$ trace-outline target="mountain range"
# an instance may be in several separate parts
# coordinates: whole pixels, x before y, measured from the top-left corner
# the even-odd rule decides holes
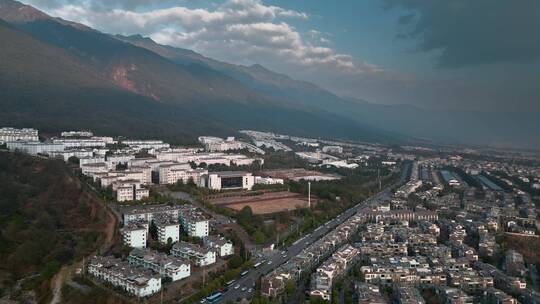
[[[311,83],[293,79],[289,76],[271,71],[260,65],[244,66],[219,61],[188,50],[159,44],[151,39],[139,35],[127,36],[105,34],[81,24],[52,17],[30,6],[11,0],[0,0],[0,101],[0,120],[3,125],[35,127],[51,133],[66,129],[90,129],[102,133],[146,138],[159,137],[177,143],[193,142],[201,134],[230,135],[243,128],[280,132],[304,136],[339,138],[390,143],[441,142],[506,146],[540,147],[540,140],[537,135],[540,128],[534,114],[509,113],[457,112],[426,110],[407,105],[379,105],[358,99],[341,97]]]

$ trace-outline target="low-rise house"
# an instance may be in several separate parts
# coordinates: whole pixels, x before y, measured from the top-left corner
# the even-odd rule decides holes
[[[134,248],[146,248],[147,236],[149,226],[147,221],[131,221],[120,230],[123,238],[123,243],[127,246]]]
[[[136,249],[131,251],[128,260],[131,265],[140,266],[154,271],[163,277],[168,278],[173,281],[181,280],[190,276],[191,270],[190,262],[187,260],[171,256],[148,249]]]
[[[181,224],[184,231],[191,237],[197,237],[201,238],[209,236],[209,220],[199,211],[193,208],[190,209],[183,209],[179,214]]]
[[[156,225],[157,231],[157,239],[159,243],[164,244],[172,244],[178,242],[180,238],[180,226],[178,218],[165,214],[160,214],[153,217],[152,221]]]
[[[212,236],[208,236],[204,238],[204,242],[206,246],[212,248],[217,252],[220,257],[224,257],[229,256],[234,254],[234,248],[232,242],[222,237]]]
[[[216,252],[209,248],[201,246],[197,244],[188,243],[183,241],[181,241],[174,244],[171,250],[171,255],[178,257],[191,260],[195,265],[201,267],[210,265],[216,263]]]
[[[146,297],[161,291],[161,279],[159,275],[153,271],[131,265],[127,262],[122,261],[111,256],[104,257],[102,256],[94,256],[87,265],[88,273],[98,279],[108,283],[138,297]]]
[[[364,283],[355,283],[355,291],[357,299],[357,304],[386,304],[390,302],[383,297],[377,285],[368,284]]]
[[[165,214],[174,217],[178,218],[180,210],[184,208],[183,206],[174,205],[168,206],[170,205],[156,205],[142,206],[130,207],[124,208],[122,212],[123,216],[123,220],[125,225],[134,220],[143,220],[149,222],[153,219],[154,216],[161,214]]]
[[[408,286],[404,286],[396,284],[395,286],[394,284],[394,290],[393,294],[395,295],[396,301],[399,304],[424,304],[425,302],[418,289]]]

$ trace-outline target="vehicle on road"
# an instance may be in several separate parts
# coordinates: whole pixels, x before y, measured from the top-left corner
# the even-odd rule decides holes
[[[246,276],[249,272],[250,271],[246,270],[244,271],[239,275],[242,277]]]
[[[220,292],[215,292],[206,298],[207,302],[211,304],[219,301],[223,294]]]
[[[260,261],[262,262],[259,262],[253,265],[255,266],[252,266],[256,269],[257,268],[263,264],[264,262],[265,261]]]
[[[234,286],[235,291],[236,290],[240,288],[240,285],[238,284]]]
[[[267,264],[269,265],[273,264],[272,263],[271,259],[270,262],[269,260]]]
[[[231,286],[235,281],[236,280],[231,280],[226,283],[227,286]]]
[[[252,288],[249,288],[248,293],[250,293],[254,290]]]
[[[243,291],[243,292],[247,290],[248,289],[244,286],[245,287],[242,287],[241,291]]]

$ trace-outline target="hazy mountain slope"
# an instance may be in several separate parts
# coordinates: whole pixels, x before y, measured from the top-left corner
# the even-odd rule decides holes
[[[461,143],[507,147],[516,146],[532,148],[540,148],[540,122],[538,118],[538,113],[514,112],[503,113],[499,112],[447,111],[423,109],[409,105],[379,105],[356,99],[348,99],[353,104],[344,109],[343,114],[360,119],[366,123],[387,130],[400,130],[404,134],[414,134],[418,138],[424,138],[439,142]]]
[[[237,81],[220,73],[201,65],[181,66],[173,64],[168,60],[150,51],[120,41],[108,35],[74,23],[50,17],[31,7],[9,0],[1,0],[0,5],[0,18],[5,20],[43,42],[56,46],[65,50],[117,85],[136,93],[153,98],[158,101],[179,103],[184,102],[198,102],[212,100],[233,100],[237,102],[252,102],[264,100],[262,98]]]
[[[0,57],[10,59],[0,61],[0,119],[3,125],[32,126],[47,132],[57,132],[61,130],[87,128],[102,133],[146,138],[159,137],[178,143],[193,142],[198,135],[205,134],[228,135],[241,128],[254,128],[264,130],[273,130],[295,134],[353,138],[367,140],[383,141],[396,140],[392,134],[369,128],[349,120],[320,111],[304,111],[282,107],[272,103],[224,100],[213,100],[201,93],[206,99],[202,102],[157,101],[150,98],[118,86],[83,57],[70,54],[65,50],[38,40],[17,28],[0,23],[0,40],[5,42],[0,50]],[[190,73],[210,78],[218,72],[194,68]],[[151,52],[152,57],[161,57]],[[175,63],[169,62],[170,67]]]
[[[269,70],[260,65],[245,66],[232,64],[212,59],[204,56],[193,51],[159,44],[148,38],[143,37],[139,35],[127,36],[115,35],[117,39],[124,41],[149,50],[182,65],[198,64],[207,66],[241,82],[243,84],[257,92],[278,101],[284,102],[291,106],[328,108],[332,109],[334,103],[345,102],[337,96],[311,83],[302,81],[295,80],[284,74],[277,73]]]
[[[378,129],[382,129],[430,141],[505,146],[517,145],[527,147],[540,147],[540,139],[537,135],[540,131],[540,122],[537,118],[538,113],[487,113],[467,111],[445,111],[427,110],[407,105],[382,105],[351,98],[342,98],[311,83],[294,80],[286,75],[273,72],[259,65],[245,66],[230,64],[205,57],[193,51],[158,44],[150,39],[139,35],[129,36],[115,36],[121,40],[148,49],[180,64],[201,63],[206,65],[236,79],[260,94],[274,98],[298,107],[316,108],[366,124]]]
[[[186,135],[184,130],[177,128],[181,125],[174,120],[187,119],[194,126],[186,131],[192,131],[195,127],[204,130],[205,125],[212,126],[210,122],[188,112],[171,109],[152,100],[120,89],[87,68],[74,57],[60,49],[42,43],[23,33],[0,22],[0,40],[4,42],[0,50],[0,58],[10,60],[0,60],[0,121],[4,124],[20,126],[31,125],[46,131],[54,132],[67,128],[91,128],[101,131],[113,132],[117,134],[144,135],[149,131],[172,135],[168,129],[176,127],[178,135]]]

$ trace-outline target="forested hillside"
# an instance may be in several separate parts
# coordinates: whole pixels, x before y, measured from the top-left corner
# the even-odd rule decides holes
[[[58,271],[60,267],[95,251],[104,240],[107,217],[106,211],[93,194],[81,187],[80,181],[71,175],[70,170],[62,161],[41,159],[19,154],[0,151],[0,285],[2,296],[10,295],[12,299],[22,302],[34,299],[38,302],[46,302],[50,297],[50,280]]]

